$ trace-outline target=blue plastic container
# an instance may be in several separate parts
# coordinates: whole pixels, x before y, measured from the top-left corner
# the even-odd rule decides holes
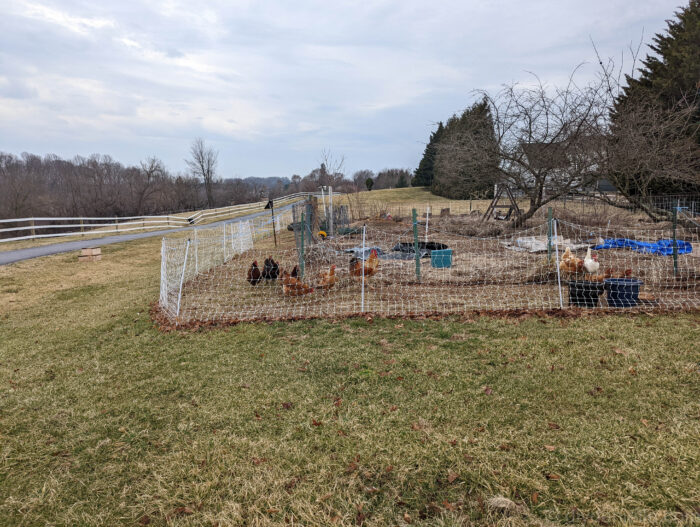
[[[633,278],[611,278],[604,281],[605,287],[607,291],[607,297],[608,305],[612,307],[632,307],[638,305],[638,299],[640,286],[643,285],[643,281]]]
[[[452,249],[444,249],[442,250],[432,250],[430,254],[431,260],[431,266],[434,268],[450,268],[452,265],[452,256],[453,252]]]

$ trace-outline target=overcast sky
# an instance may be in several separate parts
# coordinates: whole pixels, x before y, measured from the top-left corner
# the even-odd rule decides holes
[[[434,2],[407,0],[385,1],[147,1],[0,0],[0,152],[54,153],[66,157],[103,153],[130,164],[152,155],[160,157],[173,172],[182,171],[192,138],[200,137],[219,150],[219,175],[228,177],[305,175],[319,163],[324,148],[345,159],[346,174],[362,168],[416,167],[433,124],[465,108],[473,99],[472,89],[493,90],[506,81],[527,81],[530,70],[551,84],[561,83],[579,62],[591,63],[580,72],[582,79],[594,73],[592,37],[604,55],[618,55],[632,42],[659,32],[683,0],[470,0]]]

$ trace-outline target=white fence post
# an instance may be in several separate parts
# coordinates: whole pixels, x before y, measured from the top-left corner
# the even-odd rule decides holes
[[[555,262],[557,275],[558,289],[560,309],[563,309],[563,301],[561,285],[561,278],[559,264],[558,242],[557,225],[557,221],[556,218],[553,222],[554,228],[555,253],[556,262]]]
[[[428,205],[426,205],[426,220],[425,237],[425,241],[427,244],[428,240],[428,230],[429,220],[430,206]]]
[[[225,223],[222,225],[223,229],[223,263],[227,262],[226,261],[226,223]]]
[[[366,225],[363,225],[362,248],[362,254],[360,263],[361,263],[362,276],[361,297],[361,312],[364,312],[365,285],[365,243],[366,229]]]
[[[197,276],[198,272],[198,240],[197,227],[193,228],[194,232],[194,236],[195,256],[195,273]],[[188,241],[188,247],[189,245],[189,239]]]
[[[166,241],[165,237],[162,238],[161,255],[161,274],[160,289],[159,302],[162,309],[167,309],[167,268],[166,245]]]
[[[181,304],[182,291],[184,282],[184,278],[186,269],[188,253],[189,248],[190,244],[189,238],[187,241],[185,254],[182,271],[179,289],[177,307],[176,313],[176,317],[179,317],[180,308]]]

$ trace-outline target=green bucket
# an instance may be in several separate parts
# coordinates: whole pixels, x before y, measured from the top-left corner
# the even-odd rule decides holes
[[[432,250],[430,255],[431,257],[431,266],[434,268],[450,268],[452,265],[452,256],[453,252],[452,249],[444,249],[442,250]]]

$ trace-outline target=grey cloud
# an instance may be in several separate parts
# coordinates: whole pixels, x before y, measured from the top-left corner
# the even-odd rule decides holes
[[[504,82],[527,79],[526,69],[534,72],[553,83],[565,78],[578,63],[594,59],[589,37],[594,38],[605,55],[616,55],[644,29],[647,37],[663,28],[674,7],[661,0],[614,0],[521,2],[516,0],[490,2],[449,0],[435,4],[415,0],[366,2],[308,0],[297,2],[212,1],[199,3],[183,1],[142,2],[134,0],[91,2],[75,0],[13,0],[0,21],[0,80],[0,149],[67,155],[100,151],[132,163],[152,154],[162,157],[173,170],[181,170],[190,140],[197,135],[211,140],[221,151],[222,175],[284,175],[309,172],[324,147],[345,155],[348,169],[416,166],[432,124],[469,105],[473,89],[492,89]],[[595,72],[592,66],[581,70],[582,78]]]

